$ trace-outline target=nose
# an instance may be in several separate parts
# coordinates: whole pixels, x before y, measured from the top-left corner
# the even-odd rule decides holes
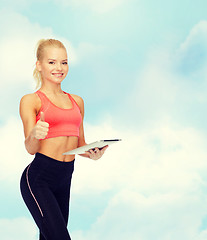
[[[56,66],[56,70],[61,71],[62,70],[62,66],[61,63],[57,63]]]

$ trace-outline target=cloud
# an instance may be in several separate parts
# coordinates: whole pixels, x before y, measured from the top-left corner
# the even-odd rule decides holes
[[[5,106],[5,102],[7,107],[3,108],[0,114],[0,118],[2,122],[6,122],[11,115],[18,114],[19,102],[22,96],[27,93],[34,91],[36,83],[33,77],[33,71],[36,59],[35,54],[35,48],[38,41],[43,38],[55,38],[61,40],[67,47],[69,54],[70,63],[76,64],[78,58],[75,50],[70,42],[65,38],[54,34],[52,28],[43,27],[36,23],[30,22],[27,17],[12,10],[4,9],[0,11],[0,27],[1,31],[0,42],[0,50],[1,54],[0,63],[1,78],[0,85],[0,93],[1,97],[0,102],[0,106]],[[6,22],[6,28],[5,25],[5,20]]]
[[[92,226],[90,230],[82,232],[81,231],[73,232],[71,236],[78,240],[113,239],[120,239],[120,240],[128,238],[133,240],[142,239],[142,240],[157,239],[164,240],[169,239],[190,240],[197,239],[200,220],[203,215],[203,210],[207,208],[204,199],[198,197],[193,195],[177,194],[158,194],[148,197],[127,189],[124,189],[112,198],[103,213]]]
[[[113,138],[119,137],[123,139],[122,143],[117,143],[109,147],[104,157],[97,162],[77,157],[76,167],[76,171],[74,179],[74,193],[81,193],[91,191],[98,191],[102,192],[113,189],[120,189],[125,188],[133,190],[138,189],[138,191],[144,194],[153,194],[157,192],[179,192],[197,190],[203,183],[199,171],[207,167],[206,161],[207,153],[205,148],[206,138],[204,134],[192,128],[175,127],[173,124],[162,122],[159,127],[146,129],[142,131],[136,131],[132,132],[125,130],[118,130],[112,125],[108,125],[104,123],[99,126],[94,126],[86,125],[86,136],[91,136],[94,142],[98,136]]]
[[[33,0],[21,0],[17,2],[16,0],[3,0],[1,1],[2,5],[1,3],[1,8],[6,8],[4,9],[8,8],[6,9],[10,8],[11,10],[11,8],[16,10],[23,9],[28,6],[32,1],[33,3]]]
[[[8,184],[13,184],[17,182],[19,182],[20,176],[24,168],[28,165],[30,160],[31,160],[30,156],[26,153],[26,151],[24,147],[24,142],[23,129],[21,121],[15,117],[11,117],[6,124],[1,126],[0,129],[1,138],[0,139],[1,150],[0,155],[1,160],[0,165],[0,181],[4,181]]]
[[[0,28],[2,29],[0,39],[0,49],[1,53],[0,64],[1,77],[0,86],[0,93],[1,97],[0,101],[0,105],[3,106],[7,103],[7,107],[3,109],[0,114],[0,118],[2,122],[7,121],[7,117],[11,116],[15,113],[18,114],[19,102],[22,96],[27,93],[34,91],[36,83],[32,76],[36,59],[35,54],[35,48],[39,39],[46,38],[53,38],[58,39],[64,43],[68,52],[69,59],[69,63],[72,67],[85,61],[89,62],[89,59],[93,59],[99,54],[105,51],[105,47],[100,45],[95,45],[86,42],[82,42],[76,47],[65,37],[54,34],[52,29],[43,27],[36,23],[32,23],[24,16],[14,11],[4,9],[0,11]],[[6,18],[8,26],[5,29],[4,23]]]
[[[0,68],[2,79],[0,83],[1,88],[11,86],[11,84],[18,85],[27,86],[31,86],[32,89],[35,86],[32,74],[33,74],[33,71],[36,59],[35,54],[35,48],[38,41],[43,38],[47,39],[50,38],[55,38],[61,40],[66,45],[69,52],[70,58],[70,63],[75,63],[77,60],[76,52],[73,47],[71,43],[65,38],[61,36],[54,35],[52,28],[48,27],[43,27],[36,23],[32,23],[24,16],[14,11],[5,9],[0,11],[0,28],[2,29],[1,33],[0,42],[1,59],[0,60]],[[5,18],[7,23],[7,27],[5,27]]]
[[[3,9],[0,13],[0,25],[2,32],[0,39],[0,52],[1,50],[0,68],[2,75],[1,87],[10,86],[10,84],[28,84],[33,77],[32,76],[33,69],[35,62],[35,54],[34,50],[38,40],[45,37],[46,38],[53,35],[51,28],[43,28],[37,23],[33,24],[24,16],[14,11]],[[7,23],[7,27],[5,27],[5,18]]]
[[[124,109],[125,114],[122,116],[121,121],[126,123],[133,128],[135,127],[142,129],[149,126],[156,125],[163,121],[171,121],[190,126],[206,129],[206,127],[203,121],[206,117],[205,108],[207,101],[206,91],[207,91],[206,71],[207,57],[206,53],[207,47],[206,43],[207,33],[207,21],[202,21],[194,26],[184,41],[177,46],[177,49],[171,46],[162,46],[154,48],[151,48],[147,55],[141,71],[137,74],[135,83],[131,92],[123,101],[124,104],[121,104],[117,111],[117,115],[120,116]],[[197,62],[191,66],[191,60]],[[203,58],[199,56],[199,52],[202,53]],[[120,117],[118,117],[116,121],[120,121]],[[198,56],[193,57],[195,52]]]
[[[114,116],[103,118],[98,127],[85,123],[86,137],[88,142],[94,141],[100,138],[122,138],[123,142],[115,144],[108,149],[104,157],[98,161],[77,157],[71,193],[80,198],[84,193],[90,199],[91,195],[101,195],[111,190],[111,195],[104,208],[86,231],[77,230],[72,232],[74,238],[78,240],[87,239],[93,240],[98,239],[138,239],[146,240],[151,239],[155,236],[159,239],[165,239],[191,240],[196,239],[203,240],[206,235],[205,229],[200,229],[207,213],[205,201],[206,197],[206,174],[207,167],[206,134],[193,125],[186,125],[191,119],[187,119],[186,124],[180,123],[177,118],[173,118],[177,114],[176,109],[186,109],[192,101],[199,100],[198,96],[200,91],[194,89],[194,85],[189,83],[186,78],[173,71],[174,62],[172,55],[164,48],[149,54],[149,59],[138,79],[134,90],[128,100],[122,99],[127,103],[127,107],[121,104],[121,111],[117,118],[121,119],[119,124]],[[0,184],[5,182],[10,185],[19,180],[20,174],[33,157],[27,154],[23,144],[24,140],[22,125],[19,119],[13,117],[8,117],[6,122],[0,127],[1,139],[1,151]],[[10,38],[20,34],[13,28],[7,28],[4,37],[0,38],[0,46],[2,50],[8,39],[9,45],[5,45],[5,49],[13,49],[14,43]],[[17,64],[14,69],[16,81],[8,79],[8,83],[4,82],[8,87],[12,82],[16,87],[19,82],[25,83],[30,71],[23,73],[21,81],[21,65]],[[28,20],[20,15],[14,14],[12,21],[18,21],[22,28],[21,33],[25,30],[32,34],[34,27]],[[84,49],[94,49],[92,45],[82,44],[80,53]],[[20,45],[21,39],[26,38],[25,44],[31,39],[27,37],[27,33],[17,39]],[[9,220],[2,220],[1,224],[5,227]],[[30,51],[33,46],[25,47],[21,45],[23,49]],[[41,34],[44,29],[39,26],[35,25]],[[185,52],[189,44],[184,44],[182,48]],[[2,62],[9,73],[9,60],[7,65]],[[20,59],[24,62],[28,57],[24,57]],[[87,51],[81,57],[87,56]],[[142,125],[137,119],[142,119]],[[5,51],[2,56],[7,57]],[[32,65],[32,61],[25,67]],[[11,226],[15,226],[15,219]],[[17,52],[16,57],[21,54]]]
[[[206,147],[206,134],[201,126],[204,116],[203,105],[206,101],[206,84],[199,80],[194,84],[194,75],[182,74],[175,68],[181,63],[176,61],[186,53],[190,54],[194,51],[191,47],[197,40],[205,42],[205,33],[206,23],[202,22],[194,27],[187,39],[175,53],[172,49],[161,47],[150,52],[144,67],[138,78],[132,94],[122,101],[127,105],[121,104],[120,111],[111,123],[106,121],[98,127],[87,125],[87,136],[91,136],[94,141],[99,136],[106,136],[123,138],[123,142],[108,149],[104,158],[96,163],[77,159],[74,177],[73,193],[77,195],[86,194],[90,192],[101,194],[107,193],[107,191],[114,190],[106,206],[88,230],[84,231],[77,230],[72,233],[77,240],[88,239],[136,239],[146,240],[151,239],[175,239],[184,240],[205,239],[206,233],[206,220],[207,211],[205,201],[206,197],[206,171],[207,167],[206,160],[207,156]],[[192,121],[200,110],[203,112],[199,119],[198,125]],[[201,66],[195,71],[204,77],[203,66]],[[205,50],[205,43],[201,48]],[[185,121],[179,121],[183,117]]]
[[[206,139],[204,134],[194,129],[179,127],[175,128],[173,124],[163,122],[159,127],[137,132],[137,131],[132,132],[114,125],[112,119],[105,120],[98,126],[93,126],[87,123],[85,125],[87,140],[90,142],[100,138],[122,138],[123,142],[112,145],[107,151],[104,157],[98,161],[77,157],[73,178],[72,191],[72,199],[86,194],[90,200],[90,195],[101,195],[111,191],[111,196],[105,206],[86,232],[78,231],[74,231],[71,233],[79,239],[104,239],[102,235],[109,239],[123,239],[127,236],[135,240],[137,236],[144,240],[150,239],[150,232],[155,235],[164,240],[167,235],[176,237],[176,239],[186,239],[191,240],[193,235],[197,234],[203,218],[207,213],[205,205],[206,192],[204,189],[206,184],[205,173],[207,166]],[[26,153],[23,144],[23,133],[20,126],[21,122],[15,118],[11,118],[5,126],[1,128],[1,159],[6,160],[1,162],[0,175],[1,177],[0,182],[6,184],[12,185],[19,180],[20,174],[33,157]],[[181,232],[181,225],[184,229],[184,222],[187,221],[186,228]],[[120,229],[125,228],[125,232],[120,235]],[[103,232],[107,232],[107,234],[103,235]],[[12,149],[8,148],[12,145]],[[185,237],[189,234],[189,238]],[[172,225],[174,228],[172,232]]]
[[[162,240],[168,239],[193,240],[193,236],[199,235],[199,230],[207,211],[205,202],[206,194],[205,188],[206,184],[205,174],[207,167],[206,139],[204,134],[195,129],[178,126],[164,122],[158,127],[141,131],[122,129],[112,121],[112,117],[104,120],[98,127],[85,123],[86,134],[88,142],[103,138],[122,138],[123,142],[112,145],[107,151],[104,157],[98,161],[77,157],[72,187],[72,200],[79,197],[86,196],[104,195],[107,191],[111,192],[109,200],[105,202],[105,206],[87,230],[72,231],[72,236],[78,240],[86,239],[122,239],[126,238],[148,240],[155,236]],[[1,162],[0,175],[0,183],[12,184],[16,182],[20,174],[33,157],[26,154],[23,144],[23,134],[20,121],[12,117],[0,130],[1,136],[1,159],[6,160]],[[89,204],[88,208],[94,208]],[[122,233],[120,229],[126,229]]]
[[[199,240],[205,240],[207,237],[207,230],[202,231],[199,235],[198,235],[196,239]]]
[[[29,240],[27,239],[33,240],[37,239],[37,229],[34,224],[32,220],[25,217],[20,217],[22,218],[8,219],[0,219],[0,231],[1,239],[4,240]]]
[[[200,21],[199,23],[194,26],[185,40],[180,46],[178,50],[177,51],[177,65],[178,69],[181,73],[189,76],[191,74],[204,69],[207,63],[207,21]]]
[[[113,239],[135,239],[149,240],[154,238],[164,240],[168,239],[189,240],[198,239],[195,237],[200,235],[200,226],[207,213],[205,200],[207,196],[205,191],[206,181],[205,172],[207,168],[206,138],[204,134],[192,128],[186,128],[167,122],[163,122],[158,126],[139,131],[130,132],[125,129],[121,130],[117,127],[106,122],[97,126],[86,125],[86,136],[90,136],[90,140],[95,140],[98,136],[121,137],[124,141],[110,147],[103,158],[96,162],[90,160],[77,157],[75,170],[73,180],[72,192],[76,197],[88,194],[103,196],[111,190],[111,197],[106,203],[105,207],[96,218],[89,229],[84,231],[78,230],[72,232],[72,236],[78,240]],[[88,204],[88,208],[94,208]]]
[[[63,4],[63,6],[71,6],[75,8],[85,8],[90,10],[101,14],[106,13],[117,8],[122,5],[126,3],[128,3],[128,1],[124,0],[112,0],[114,1],[107,0],[103,1],[99,0],[73,0],[65,1],[67,0],[62,0],[58,1],[56,0],[54,1],[59,3],[57,4]]]
[[[76,49],[76,53],[80,61],[85,61],[92,58],[94,59],[98,56],[96,55],[102,54],[107,50],[106,46],[102,45],[97,45],[86,42],[81,42]]]

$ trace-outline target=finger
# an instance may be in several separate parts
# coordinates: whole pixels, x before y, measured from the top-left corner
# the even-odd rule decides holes
[[[94,151],[94,153],[98,153],[99,152],[99,148],[96,147]]]
[[[37,136],[41,136],[45,137],[48,133],[48,131],[40,130],[42,131],[38,131],[37,134]]]
[[[40,131],[41,133],[46,134],[48,133],[48,128],[41,128]]]
[[[49,124],[47,122],[43,122],[39,120],[37,123],[36,128],[36,130],[42,132],[40,131],[47,132],[49,131]]]
[[[91,153],[87,151],[86,150],[85,155],[90,158],[91,154]]]
[[[103,148],[102,148],[101,152],[103,152],[103,154],[108,147],[108,145],[106,146]]]
[[[44,112],[40,112],[40,120],[43,122],[45,122],[45,119]]]
[[[94,153],[94,150],[90,149],[88,152],[92,154]]]
[[[86,152],[88,156],[90,159],[94,159],[96,153],[92,150],[88,150],[90,151]]]
[[[47,135],[48,134],[44,133],[40,132],[42,133],[38,133],[36,137],[38,139],[44,139]]]
[[[40,126],[44,128],[48,128],[49,127],[49,123],[40,121]]]

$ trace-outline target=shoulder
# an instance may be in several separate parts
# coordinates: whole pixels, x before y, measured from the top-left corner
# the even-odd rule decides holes
[[[27,94],[22,97],[20,101],[21,102],[29,102],[37,100],[38,97],[36,93],[30,93],[32,94]]]
[[[41,105],[41,101],[36,93],[30,93],[32,94],[27,94],[22,97],[20,101],[20,108],[24,108],[29,109],[27,108],[36,109]]]
[[[80,108],[84,106],[84,102],[83,98],[79,96],[74,94],[70,94],[72,97],[76,102],[79,106]]]
[[[84,103],[83,99],[79,96],[74,94],[70,94],[75,101],[79,107],[80,111],[82,115],[83,118],[84,115]]]

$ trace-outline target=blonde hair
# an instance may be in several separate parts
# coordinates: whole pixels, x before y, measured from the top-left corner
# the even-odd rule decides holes
[[[58,40],[54,39],[42,39],[38,41],[36,49],[36,59],[40,61],[42,60],[44,55],[44,51],[45,47],[49,47],[50,46],[62,48],[66,50],[65,45],[64,47],[63,43]],[[37,70],[36,66],[33,72],[33,77],[35,78],[36,82],[36,89],[40,87],[41,87],[42,82],[42,78],[41,73]]]

